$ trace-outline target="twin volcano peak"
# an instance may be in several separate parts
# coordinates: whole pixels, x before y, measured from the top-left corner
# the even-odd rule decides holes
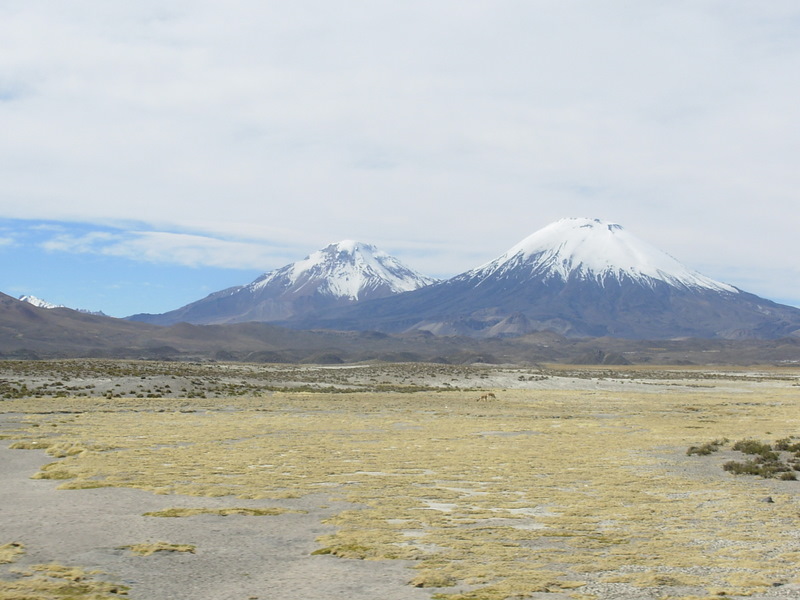
[[[737,288],[714,280],[688,268],[668,254],[638,238],[617,224],[596,219],[580,218],[568,218],[554,222],[524,239],[498,258],[464,275],[471,278],[500,277],[513,273],[517,277],[524,272],[532,277],[568,281],[572,279],[591,280],[601,283],[610,280],[628,280],[651,286],[658,281],[683,288],[700,288],[724,292],[737,293]]]
[[[276,322],[296,328],[320,328],[340,330],[375,330],[389,333],[419,330],[436,334],[486,337],[521,335],[538,331],[550,331],[573,337],[610,337],[660,339],[688,337],[711,338],[771,338],[800,335],[800,310],[768,301],[689,269],[671,256],[627,232],[621,225],[596,219],[572,218],[559,220],[530,235],[495,260],[442,282],[436,282],[406,267],[396,259],[370,245],[350,240],[328,245],[301,260],[265,274],[248,285],[223,290],[174,311],[160,315],[135,315],[130,319],[165,325],[185,321],[196,324],[233,323],[248,321]]]
[[[539,331],[549,331],[572,337],[609,337],[663,339],[688,337],[711,338],[771,338],[800,334],[800,310],[776,304],[700,274],[664,252],[630,234],[620,225],[595,219],[573,218],[560,220],[530,235],[493,261],[442,282],[407,293],[355,305],[307,319],[295,320],[292,326],[337,329],[373,329],[386,332],[421,330],[440,335],[458,335],[478,337],[518,336]]]

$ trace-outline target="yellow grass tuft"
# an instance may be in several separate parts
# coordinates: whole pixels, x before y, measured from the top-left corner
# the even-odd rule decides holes
[[[128,549],[133,553],[140,556],[148,556],[158,552],[166,552],[195,553],[195,546],[187,544],[174,544],[167,542],[160,541],[152,543],[150,542],[124,546],[121,549]]]
[[[31,479],[64,480],[76,477],[70,470],[63,468],[62,463],[57,462],[53,463],[50,463],[41,467],[40,471],[31,476]]]
[[[157,517],[186,517],[200,515],[210,515],[227,516],[231,515],[254,516],[275,516],[288,513],[304,513],[307,511],[300,511],[276,507],[274,508],[221,508],[217,509],[207,508],[173,508],[157,511],[147,512],[142,516]]]
[[[22,543],[12,542],[4,545],[0,546],[0,564],[5,564],[14,562],[20,554],[24,554],[24,547]]]
[[[424,571],[412,579],[409,584],[415,587],[426,588],[437,587],[451,587],[457,584],[456,579],[449,575],[444,573],[432,571]]]
[[[98,572],[87,572],[81,569],[54,564],[32,566],[29,570],[18,573],[18,577],[12,581],[0,580],[0,600],[113,600],[127,595],[127,587],[96,579]]]

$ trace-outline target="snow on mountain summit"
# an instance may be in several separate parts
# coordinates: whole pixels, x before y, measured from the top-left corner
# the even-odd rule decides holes
[[[573,276],[583,279],[593,279],[601,283],[608,278],[620,279],[627,278],[647,284],[655,280],[662,281],[674,286],[737,293],[737,289],[729,285],[716,281],[690,269],[666,253],[631,234],[620,225],[596,219],[580,218],[568,218],[554,222],[524,239],[497,259],[486,264],[472,272],[473,276],[482,277],[502,273],[519,268],[529,268],[531,273],[547,279],[555,276],[565,281]]]
[[[23,295],[18,298],[20,301],[25,302],[37,307],[42,308],[48,309],[61,308],[65,308],[65,306],[51,303],[32,295]]]
[[[293,288],[296,292],[313,287],[320,293],[335,297],[361,300],[378,292],[382,295],[412,291],[435,281],[410,269],[393,257],[372,245],[352,240],[344,240],[328,246],[311,254],[304,259],[264,275],[246,287],[254,292],[279,282],[287,288]]]
[[[19,300],[40,308],[48,309],[69,308],[64,305],[60,304],[54,304],[32,295],[23,295],[18,298]],[[108,316],[101,311],[92,311],[78,308],[80,309],[72,309],[82,313],[99,316]]]
[[[161,315],[138,314],[129,319],[164,325],[169,325],[183,321],[198,324],[215,324],[253,321],[262,322],[283,322],[299,315],[315,314],[321,311],[343,307],[361,301],[378,299],[427,286],[435,281],[405,266],[395,258],[371,245],[351,240],[344,240],[312,253],[303,259],[262,275],[247,285],[236,286],[210,294],[205,298]]]

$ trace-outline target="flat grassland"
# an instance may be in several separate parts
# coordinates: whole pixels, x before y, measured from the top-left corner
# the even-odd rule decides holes
[[[392,365],[329,368],[216,365],[141,364],[59,362],[0,366],[8,399],[0,403],[1,432],[10,453],[38,449],[40,459],[25,485],[86,508],[104,528],[104,513],[132,523],[118,541],[94,540],[87,528],[80,555],[59,555],[58,526],[45,550],[36,525],[59,516],[15,509],[16,480],[9,471],[0,522],[0,599],[129,598],[421,598],[503,600],[509,598],[788,598],[800,596],[800,482],[792,480],[794,455],[784,452],[783,480],[731,474],[722,465],[744,457],[732,447],[737,440],[800,441],[800,370],[789,368],[746,369],[627,367],[522,369],[484,366]],[[260,569],[247,534],[256,528],[263,555],[286,554],[287,562]],[[114,394],[115,380],[146,382],[139,396]],[[220,564],[210,596],[191,585]],[[713,453],[687,456],[687,448],[717,441]],[[245,574],[229,566],[248,561],[255,565]],[[144,539],[156,532],[174,536],[168,540]],[[122,515],[112,509],[116,498],[127,507]],[[58,387],[42,383],[72,378]],[[101,388],[97,398],[84,391]]]

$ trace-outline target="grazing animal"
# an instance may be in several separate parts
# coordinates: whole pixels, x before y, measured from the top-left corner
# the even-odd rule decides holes
[[[477,400],[478,401],[487,401],[490,399],[496,399],[496,397],[494,393],[490,392],[489,393],[481,395]]]

